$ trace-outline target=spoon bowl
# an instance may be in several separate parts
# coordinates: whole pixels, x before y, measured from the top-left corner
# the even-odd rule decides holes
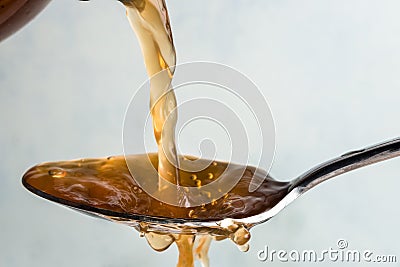
[[[249,210],[245,213],[230,213],[231,216],[214,214],[214,216],[194,217],[177,215],[173,217],[163,216],[157,216],[157,211],[153,214],[136,213],[112,209],[97,202],[93,205],[86,191],[79,195],[79,201],[61,197],[52,191],[55,188],[73,188],[78,187],[79,191],[85,190],[85,186],[81,184],[72,182],[68,187],[56,181],[39,186],[35,184],[35,179],[50,175],[56,179],[62,178],[66,175],[62,170],[70,168],[75,168],[84,164],[96,164],[96,159],[92,159],[76,161],[67,161],[63,163],[46,163],[34,167],[25,173],[22,180],[23,185],[30,191],[46,199],[68,207],[88,215],[124,224],[134,228],[140,232],[152,232],[174,234],[210,234],[216,236],[226,236],[230,225],[241,225],[248,229],[269,220],[300,196],[317,185],[327,180],[353,170],[379,162],[400,156],[400,137],[362,149],[349,152],[321,164],[313,168],[294,179],[288,182],[281,182],[273,179],[266,174],[262,185],[253,193],[268,192],[266,197],[262,199],[263,203],[253,203],[259,207],[256,215]],[[246,196],[240,195],[234,195],[229,198],[237,199]],[[120,173],[121,177],[126,177],[130,178],[129,174]],[[83,176],[81,172],[75,172],[74,176]],[[109,168],[102,166],[102,172],[106,172]],[[159,210],[168,210],[168,206],[164,206]],[[249,183],[240,184],[238,185],[249,187]],[[90,181],[97,183],[96,177]],[[53,166],[62,166],[65,169],[57,168]],[[123,201],[125,196],[118,195]],[[246,209],[246,205],[239,209]],[[134,186],[135,190],[141,190]],[[91,192],[91,196],[97,192]],[[71,193],[76,194],[76,190]],[[100,190],[98,194],[102,194]]]

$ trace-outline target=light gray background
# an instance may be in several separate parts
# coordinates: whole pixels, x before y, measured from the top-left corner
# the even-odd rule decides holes
[[[133,92],[146,78],[139,47],[124,15],[124,8],[117,1],[99,0],[83,3],[71,0],[56,0],[24,29],[0,44],[0,148],[0,266],[175,266],[177,254],[175,247],[161,253],[153,252],[136,232],[127,227],[87,217],[45,201],[27,192],[20,183],[21,176],[27,168],[39,162],[122,154],[122,125],[125,109]],[[249,76],[259,86],[270,102],[276,125],[277,151],[272,173],[275,177],[286,180],[296,176],[314,165],[344,152],[398,136],[400,132],[399,114],[400,90],[400,5],[399,1],[371,0],[301,1],[172,0],[168,2],[179,63],[195,60],[209,60],[231,65]],[[400,212],[398,206],[400,158],[350,173],[321,185],[305,195],[267,223],[253,229],[250,252],[242,253],[230,242],[213,243],[210,254],[212,266],[307,266],[307,264],[260,263],[255,254],[266,245],[273,249],[314,249],[318,251],[335,246],[338,238],[346,238],[351,249],[369,249],[378,254],[396,254],[399,261]],[[398,262],[387,266],[400,266]]]

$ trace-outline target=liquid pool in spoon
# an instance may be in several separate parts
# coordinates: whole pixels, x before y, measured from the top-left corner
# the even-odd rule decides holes
[[[211,238],[218,240],[229,238],[242,250],[247,252],[250,235],[247,225],[231,223],[217,227],[205,227],[193,229],[187,225],[179,225],[183,222],[210,221],[219,221],[226,218],[239,219],[262,213],[275,206],[287,193],[290,184],[273,180],[265,174],[264,181],[260,187],[249,194],[248,189],[256,167],[246,167],[242,177],[235,187],[223,197],[212,201],[208,204],[189,208],[169,205],[155,199],[140,188],[131,175],[127,166],[124,155],[115,157],[44,163],[29,169],[23,177],[23,184],[30,191],[49,200],[114,221],[124,223],[137,229],[141,234],[145,236],[151,247],[158,251],[163,251],[176,241],[180,253],[178,266],[190,266],[193,262],[193,256],[192,252],[195,235],[199,240],[199,247],[194,250],[203,259],[207,259],[206,252],[210,243]],[[209,167],[195,174],[179,170],[180,178],[183,185],[195,187],[199,186],[199,181],[203,186],[217,179],[227,166],[226,162],[214,162]],[[155,168],[159,167],[157,154],[131,155],[127,158],[134,161],[137,168],[136,173],[148,173],[146,162],[149,158]],[[162,226],[164,218],[169,224],[172,217],[176,222],[175,229],[167,228]],[[159,177],[147,177],[152,180]],[[200,159],[199,164],[203,164]]]

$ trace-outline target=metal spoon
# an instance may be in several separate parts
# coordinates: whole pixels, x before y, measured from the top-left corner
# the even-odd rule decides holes
[[[395,157],[400,156],[400,138],[396,138],[376,145],[346,153],[338,157],[323,163],[313,168],[289,182],[278,182],[284,186],[277,187],[275,194],[281,196],[280,200],[268,210],[262,213],[248,217],[239,219],[229,218],[215,221],[195,219],[184,219],[157,217],[135,214],[124,214],[106,210],[99,209],[88,206],[74,204],[44,193],[32,187],[26,180],[24,175],[23,182],[24,186],[29,190],[45,198],[89,215],[102,218],[127,225],[133,227],[139,231],[179,234],[199,234],[226,235],[227,226],[232,225],[241,225],[249,229],[254,226],[265,222],[277,214],[293,201],[306,192],[317,185],[329,179],[356,169]]]

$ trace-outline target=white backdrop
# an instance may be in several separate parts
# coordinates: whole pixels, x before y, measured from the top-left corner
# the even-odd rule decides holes
[[[101,0],[86,2],[59,0],[53,2],[35,20],[15,35],[0,43],[0,148],[0,266],[175,266],[177,254],[175,246],[163,253],[154,252],[132,229],[85,216],[45,201],[27,192],[21,185],[21,176],[28,167],[41,162],[88,157],[99,157],[122,153],[122,123],[125,110],[132,94],[146,79],[139,47],[124,15],[124,8],[117,1]],[[196,60],[209,60],[231,65],[249,76],[261,89],[269,101],[276,123],[277,152],[271,174],[278,179],[288,180],[319,163],[349,150],[366,146],[400,135],[400,126],[398,122],[400,95],[400,3],[396,1],[311,0],[255,1],[222,0],[218,1],[170,0],[168,3],[179,63]],[[400,159],[396,159],[353,172],[319,186],[302,197],[269,222],[253,229],[250,252],[242,253],[229,241],[214,243],[210,253],[212,266],[307,266],[307,263],[264,263],[257,260],[256,252],[267,245],[272,249],[324,250],[334,246],[339,238],[346,238],[351,249],[368,249],[377,253],[397,255],[399,261],[400,212],[398,202]]]

